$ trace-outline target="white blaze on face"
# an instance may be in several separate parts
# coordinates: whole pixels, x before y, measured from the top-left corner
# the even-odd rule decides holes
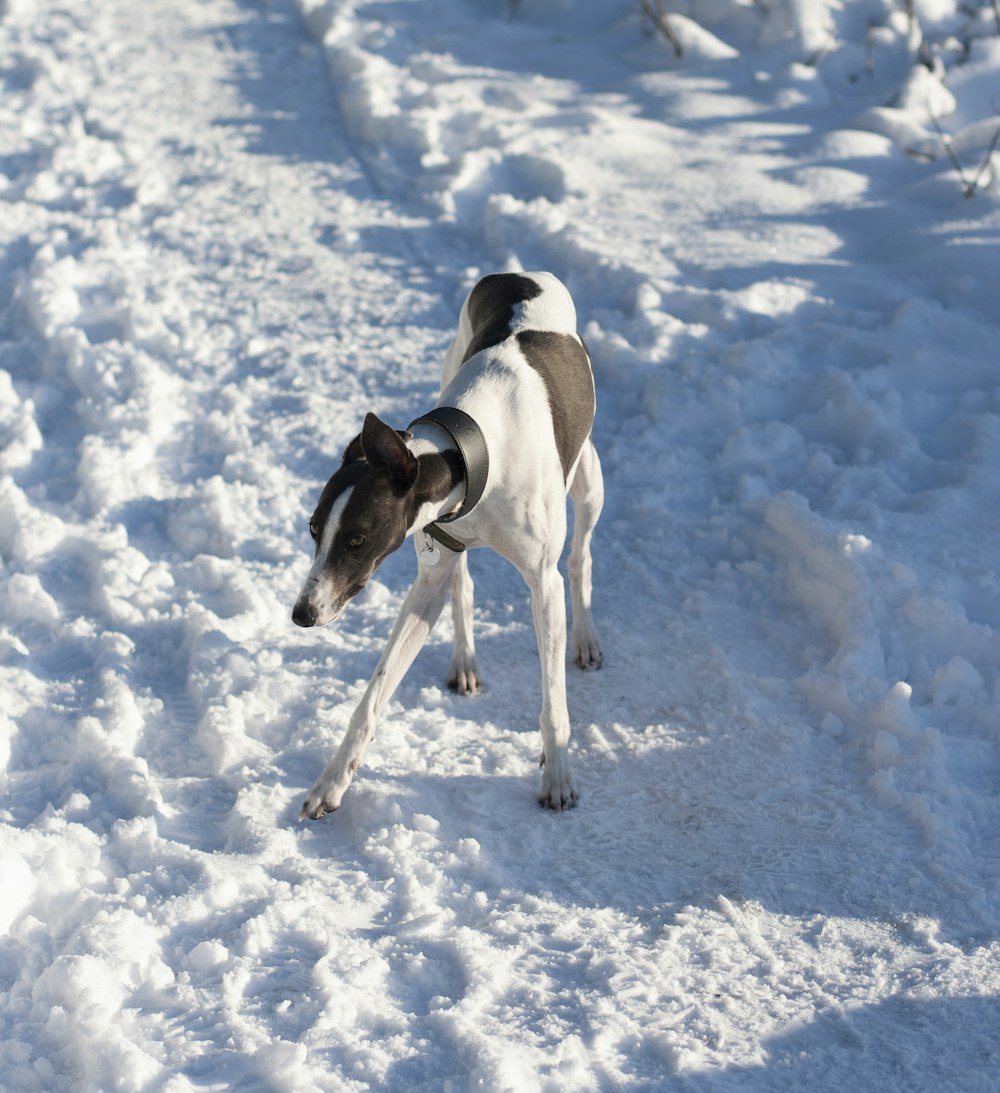
[[[328,517],[323,528],[317,557],[318,562],[324,561],[331,551],[337,533],[340,527],[344,510],[354,490],[354,486],[350,486],[339,496],[332,506]]]
[[[342,521],[343,513],[355,487],[350,486],[335,501],[324,524],[315,558],[299,595],[299,601],[308,603],[314,608],[317,615],[317,625],[321,625],[333,618],[338,606],[336,600],[336,591],[328,573],[325,572],[326,564]]]

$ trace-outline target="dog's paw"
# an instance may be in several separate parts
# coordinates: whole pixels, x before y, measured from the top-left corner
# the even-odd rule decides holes
[[[544,808],[559,812],[575,807],[579,796],[575,783],[569,761],[568,754],[565,749],[559,749],[553,756],[549,757],[543,754],[541,762],[543,771],[539,799],[540,805]]]
[[[299,819],[319,819],[328,813],[336,811],[340,806],[343,797],[350,783],[350,778],[342,779],[335,776],[330,777],[325,770],[322,776],[318,779],[309,792],[303,804],[299,815]]]
[[[449,671],[448,684],[450,689],[461,695],[477,695],[480,690],[480,683],[476,661],[474,657],[454,657]]]
[[[574,661],[579,668],[586,670],[594,670],[600,668],[603,660],[603,656],[596,637],[592,631],[573,635]]]
[[[340,805],[333,804],[317,799],[315,795],[310,793],[303,804],[299,814],[299,819],[309,819],[316,820],[321,818],[327,814],[336,811]]]

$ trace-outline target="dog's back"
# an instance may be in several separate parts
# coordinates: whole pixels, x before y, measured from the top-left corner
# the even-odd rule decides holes
[[[444,360],[442,402],[467,408],[497,439],[511,448],[512,461],[516,463],[516,451],[530,451],[550,436],[554,442],[564,486],[568,485],[581,450],[591,432],[595,410],[595,389],[589,353],[576,328],[576,310],[567,288],[553,275],[546,272],[492,274],[477,282],[462,307],[457,335]],[[488,425],[491,416],[497,419],[493,429]],[[486,405],[493,402],[493,415]],[[547,406],[548,416],[539,411]]]

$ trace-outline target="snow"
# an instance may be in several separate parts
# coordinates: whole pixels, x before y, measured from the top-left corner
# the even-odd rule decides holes
[[[0,1084],[12,1090],[368,1089],[993,1090],[1000,1001],[1000,493],[998,33],[991,3],[861,0],[695,0],[666,6],[681,57],[625,1],[147,0],[8,0],[0,12]],[[448,693],[450,619],[443,619],[398,692],[341,811],[315,824],[296,821],[302,797],[336,745],[377,659],[416,565],[409,547],[395,555],[335,628],[299,632],[288,616],[310,556],[306,520],[321,486],[369,409],[400,426],[430,405],[462,298],[480,273],[547,267],[571,287],[595,363],[607,505],[595,539],[595,609],[606,665],[568,677],[580,806],[556,817],[536,808],[538,663],[526,590],[505,562],[475,554],[481,696]]]

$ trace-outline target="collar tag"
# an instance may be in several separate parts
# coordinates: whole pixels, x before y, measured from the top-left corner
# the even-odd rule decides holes
[[[440,560],[441,556],[440,552],[430,535],[425,530],[420,533],[423,537],[423,545],[418,554],[418,560],[421,565],[428,568],[436,566]]]

